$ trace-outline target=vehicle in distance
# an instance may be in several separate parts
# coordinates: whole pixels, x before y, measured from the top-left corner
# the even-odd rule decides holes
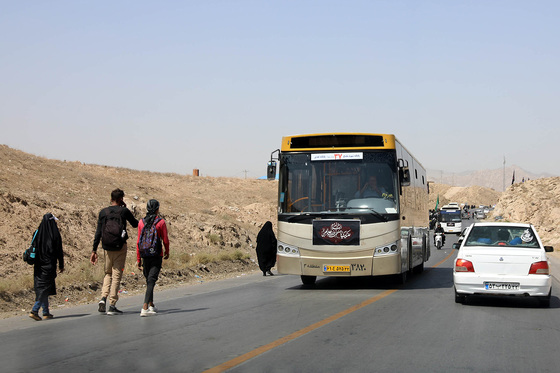
[[[551,279],[546,252],[553,252],[553,247],[543,245],[534,227],[530,224],[514,223],[488,222],[490,223],[473,223],[461,245],[454,244],[454,248],[459,248],[453,271],[453,277],[456,303],[464,303],[468,295],[523,296],[537,297],[543,307],[550,306],[551,290]]]
[[[486,218],[486,214],[482,211],[481,210],[477,210],[475,213],[475,217],[478,219],[484,219]]]
[[[460,234],[462,227],[462,213],[460,209],[456,206],[452,204],[449,204],[442,207],[440,212],[438,221],[441,225],[445,233],[453,233]]]

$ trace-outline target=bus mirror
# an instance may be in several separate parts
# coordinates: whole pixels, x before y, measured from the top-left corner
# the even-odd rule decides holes
[[[401,186],[409,186],[410,184],[410,173],[408,168],[403,168],[399,169],[399,175]]]
[[[399,158],[398,162],[399,174],[399,178],[401,186],[409,186],[411,181],[410,178],[410,173],[408,165],[408,161]]]
[[[267,167],[267,179],[270,180],[275,180],[276,178],[276,162],[272,161],[269,161]]]

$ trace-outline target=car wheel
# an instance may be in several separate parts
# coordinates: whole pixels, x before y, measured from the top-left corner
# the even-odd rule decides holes
[[[455,290],[455,302],[457,303],[464,304],[466,300],[466,295],[462,295],[456,292]]]
[[[313,276],[301,275],[301,280],[304,285],[314,285],[316,281],[317,276]]]
[[[550,306],[551,294],[551,290],[550,290],[548,295],[544,297],[539,298],[539,303],[541,307],[545,308],[549,308]]]

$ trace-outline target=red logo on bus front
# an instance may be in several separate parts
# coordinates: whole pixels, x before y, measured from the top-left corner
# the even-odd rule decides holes
[[[338,243],[342,241],[351,239],[354,234],[353,230],[349,227],[344,227],[341,223],[335,222],[329,226],[323,227],[319,233],[320,237],[334,243]]]

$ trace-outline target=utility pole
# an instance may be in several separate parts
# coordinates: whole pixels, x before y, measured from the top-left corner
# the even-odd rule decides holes
[[[243,170],[242,173],[243,171],[245,175],[245,179],[247,179],[247,176],[248,170]]]

